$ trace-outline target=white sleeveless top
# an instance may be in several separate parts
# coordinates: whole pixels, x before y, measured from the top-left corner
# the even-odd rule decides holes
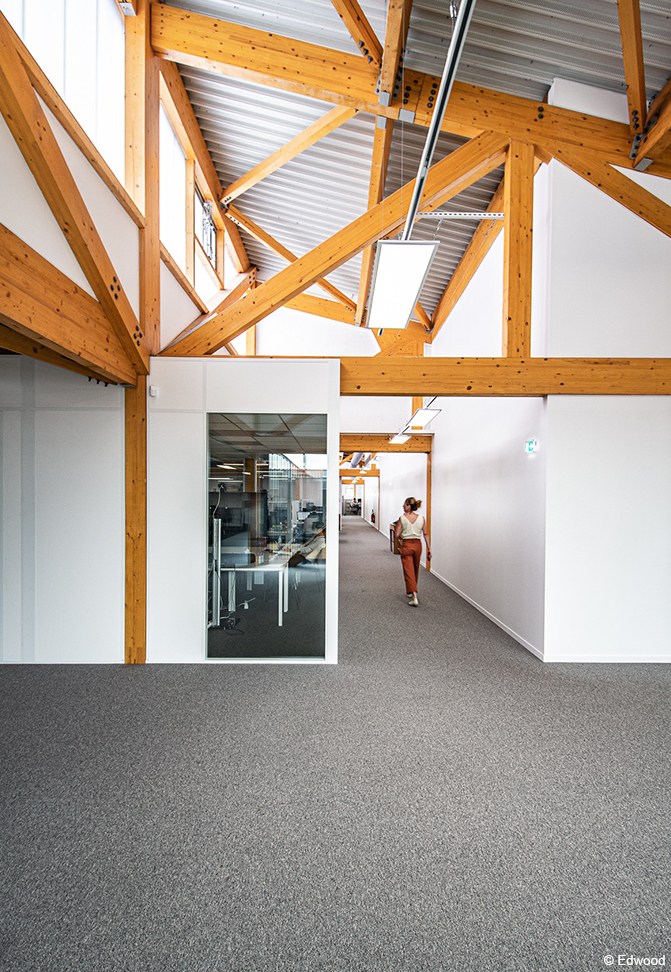
[[[418,515],[414,523],[411,523],[404,513],[400,518],[402,528],[401,539],[422,539],[422,530],[424,522],[424,518],[422,515]]]

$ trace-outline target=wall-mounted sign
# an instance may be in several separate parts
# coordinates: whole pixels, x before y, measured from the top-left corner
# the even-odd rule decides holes
[[[534,453],[538,451],[538,444],[537,440],[533,439],[525,442],[525,453],[529,454]]]

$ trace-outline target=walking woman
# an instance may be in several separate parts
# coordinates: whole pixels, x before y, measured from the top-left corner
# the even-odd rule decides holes
[[[421,506],[421,502],[413,497],[409,497],[405,500],[403,508],[404,512],[396,523],[395,536],[402,539],[401,552],[401,559],[409,606],[418,606],[417,591],[421,551],[421,539],[423,535],[426,544],[427,560],[431,560],[431,550],[424,517],[416,512]]]

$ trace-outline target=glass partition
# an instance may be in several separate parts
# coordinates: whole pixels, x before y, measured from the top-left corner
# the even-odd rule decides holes
[[[208,658],[278,657],[325,657],[326,483],[326,415],[212,413],[208,415]]]

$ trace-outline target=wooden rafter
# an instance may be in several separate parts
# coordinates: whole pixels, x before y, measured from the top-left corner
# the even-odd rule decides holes
[[[504,176],[504,208],[505,216],[503,302],[503,356],[526,358],[530,355],[531,341],[531,284],[532,260],[534,149],[533,144],[511,141]]]
[[[187,335],[191,336],[201,327],[215,316],[234,304],[249,290],[254,288],[256,283],[256,267],[251,267],[228,293],[212,310],[202,314],[192,322],[181,332],[172,341],[161,353],[166,354],[172,354],[173,350]],[[228,341],[223,346],[234,356],[239,354]]]
[[[125,176],[127,189],[145,216],[145,224],[140,230],[139,249],[140,305],[140,326],[151,352],[156,353],[160,348],[160,268],[161,264],[159,222],[159,63],[150,46],[150,0],[138,0],[136,17],[128,17],[125,26]]]
[[[392,142],[394,121],[388,120],[384,129],[375,127],[374,134],[368,201],[368,210],[380,203],[383,197]],[[362,261],[359,290],[356,311],[356,324],[362,323],[368,295],[372,273],[374,255],[372,247],[367,247],[362,254]]]
[[[191,283],[195,283],[195,249],[196,245],[195,222],[195,202],[196,184],[195,159],[185,159],[185,166],[186,173],[185,184],[185,273]],[[217,277],[217,286],[221,285]]]
[[[379,356],[403,356],[422,357],[424,352],[424,345],[429,339],[425,326],[415,321],[411,321],[406,329],[383,329],[381,333],[375,331],[374,335],[380,348]]]
[[[400,444],[391,444],[389,440],[393,433],[386,435],[362,433],[340,433],[340,451],[349,453],[360,452],[368,453],[389,452],[416,453],[427,453],[432,451],[433,436],[426,434],[414,434],[407,442]]]
[[[412,0],[389,0],[388,5],[384,47],[380,80],[380,104],[389,105],[393,98],[397,75],[401,58],[401,54],[406,42],[412,4]]]
[[[112,377],[80,364],[69,358],[65,357],[46,347],[37,340],[29,338],[5,325],[0,323],[0,348],[9,351],[91,378],[108,383],[115,383]],[[0,312],[0,321],[4,318]]]
[[[10,349],[19,351],[19,344],[27,341],[35,343],[54,355],[73,362],[87,374],[91,373],[110,381],[135,384],[136,374],[99,303],[7,228],[0,225],[0,322],[17,333],[17,340]],[[19,335],[24,342],[18,342]]]
[[[169,353],[191,355],[212,353],[296,295],[307,289],[326,274],[340,266],[375,240],[399,227],[408,211],[413,185],[412,181],[287,267],[226,311],[200,328],[197,335],[189,336]],[[429,169],[421,205],[424,210],[435,208],[485,175],[503,161],[508,142],[500,136],[487,133],[465,144]]]
[[[647,112],[647,107],[641,26],[640,5],[639,0],[617,0],[627,95],[631,135],[642,134]]]
[[[406,396],[417,394],[436,396],[481,397],[535,397],[553,394],[588,395],[671,395],[671,359],[620,359],[536,358],[525,359],[503,358],[384,358],[378,357],[341,357],[341,395]]]
[[[314,315],[349,324],[354,324],[354,314],[352,310],[340,302],[302,293],[300,293],[286,303],[286,307]]]
[[[196,165],[196,179],[205,199],[211,203],[213,219],[218,232],[224,232],[229,253],[238,272],[247,272],[251,265],[247,253],[236,226],[225,219],[221,211],[220,202],[223,190],[218,175],[179,72],[176,62],[162,60],[160,73],[161,77],[161,97],[172,124],[183,146],[192,152]]]
[[[638,148],[635,164],[639,165],[643,159],[657,159],[671,147],[671,80],[669,80],[650,107],[646,123],[647,130]],[[655,172],[654,166],[649,171]]]
[[[567,167],[666,235],[671,237],[671,207],[660,199],[611,166],[592,156],[558,148],[555,157]],[[542,161],[548,161],[550,156],[542,155]]]
[[[333,5],[343,21],[358,48],[360,53],[371,66],[377,76],[382,60],[382,46],[361,8],[357,0],[332,0]]]
[[[244,214],[234,206],[230,206],[228,210],[228,217],[244,228],[247,232],[289,263],[294,263],[299,258],[265,231],[249,217]],[[355,309],[355,302],[326,280],[320,279],[317,283],[324,291],[351,311]]]
[[[339,476],[349,478],[354,477],[358,478],[362,477],[375,478],[379,478],[380,473],[379,469],[369,470],[348,468],[339,468]]]
[[[379,115],[397,119],[401,108],[414,113],[414,124],[429,126],[433,109],[421,94],[438,85],[440,78],[413,72],[410,94],[387,107],[380,105],[366,65],[355,56],[172,8],[166,4],[153,4],[152,45],[162,57],[232,76],[245,78],[333,103],[345,104]],[[634,167],[629,157],[631,141],[628,125],[545,104],[541,112],[537,101],[455,82],[441,130],[470,138],[484,130],[496,131],[509,137],[547,147],[569,145],[590,151],[605,160],[627,168]],[[671,178],[671,159],[667,151],[648,171]]]
[[[271,174],[321,139],[352,118],[356,113],[356,109],[344,106],[337,106],[292,139],[279,149],[223,190],[221,201],[226,205]]]
[[[17,52],[6,19],[0,15],[0,109],[10,130],[45,198],[103,309],[134,369],[139,373],[148,373],[149,351],[137,336],[139,325],[124,290],[87,209]]]

